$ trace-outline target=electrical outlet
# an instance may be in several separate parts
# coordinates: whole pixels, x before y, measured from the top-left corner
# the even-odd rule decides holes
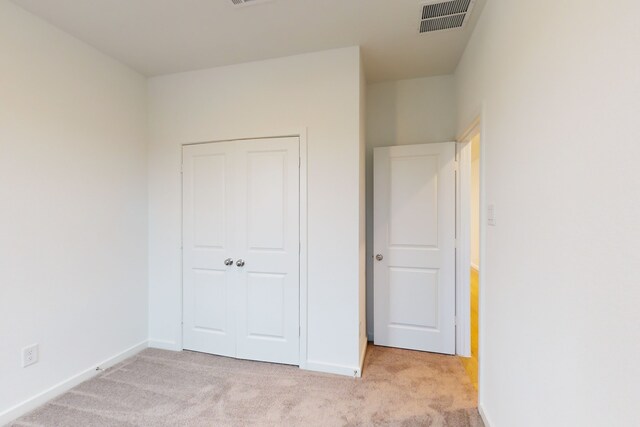
[[[38,344],[33,344],[33,345],[23,348],[22,353],[22,362],[23,368],[34,364],[38,362],[39,351],[38,348]]]

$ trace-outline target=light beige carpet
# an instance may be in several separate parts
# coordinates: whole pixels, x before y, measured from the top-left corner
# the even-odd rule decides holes
[[[238,360],[191,352],[176,352],[148,349],[108,370],[16,421],[15,426],[297,426],[421,426],[478,427],[483,425],[476,409],[475,392],[458,358],[411,351],[378,347],[369,345],[363,375],[360,379],[304,371],[294,367]]]

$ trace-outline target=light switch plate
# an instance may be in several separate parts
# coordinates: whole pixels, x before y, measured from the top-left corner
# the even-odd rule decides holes
[[[488,225],[491,226],[496,226],[496,214],[495,205],[493,204],[489,204],[487,210],[487,217]]]

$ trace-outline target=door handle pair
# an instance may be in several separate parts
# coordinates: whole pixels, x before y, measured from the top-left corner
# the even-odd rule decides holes
[[[227,258],[224,262],[225,265],[228,266],[232,266],[234,263],[233,259],[229,258]],[[241,259],[238,259],[236,262],[236,266],[241,267],[242,267],[245,265],[245,261]]]

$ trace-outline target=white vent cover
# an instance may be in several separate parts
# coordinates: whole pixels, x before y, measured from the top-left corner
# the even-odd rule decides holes
[[[234,6],[247,6],[255,4],[267,2],[273,0],[231,0]]]
[[[452,0],[450,1],[438,1],[425,4],[421,7],[421,20],[419,30],[420,33],[427,33],[437,31],[460,29],[463,28],[476,0]]]

